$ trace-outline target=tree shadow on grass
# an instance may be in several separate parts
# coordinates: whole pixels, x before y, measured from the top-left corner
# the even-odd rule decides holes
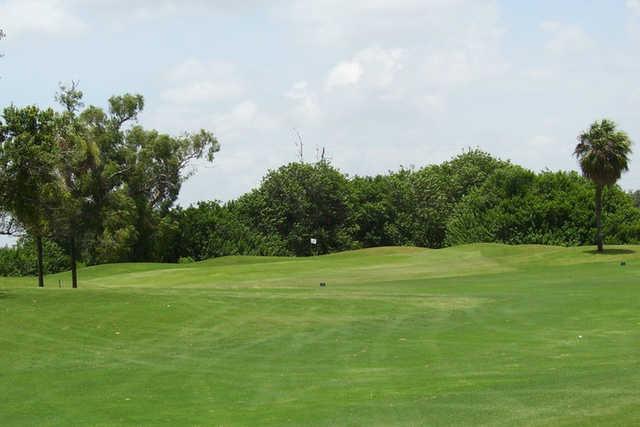
[[[583,253],[586,253],[596,255],[624,255],[633,254],[637,252],[635,250],[627,249],[612,248],[608,249],[604,248],[603,252],[598,252],[596,249],[592,250],[588,250]]]

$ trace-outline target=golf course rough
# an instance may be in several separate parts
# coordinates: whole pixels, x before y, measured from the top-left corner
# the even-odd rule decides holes
[[[45,289],[37,289],[35,278],[0,278],[0,425],[62,425],[111,426],[115,425],[334,426],[564,425],[568,426],[640,424],[640,246],[609,247],[604,254],[594,254],[592,249],[484,244],[436,250],[413,248],[379,248],[308,258],[228,257],[190,264],[115,264],[80,269],[80,290],[69,289],[69,274],[47,276]]]

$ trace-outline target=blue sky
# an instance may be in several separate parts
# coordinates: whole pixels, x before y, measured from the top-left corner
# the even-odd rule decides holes
[[[373,174],[412,165],[418,167],[447,159],[468,147],[478,147],[532,169],[577,169],[571,154],[578,133],[596,119],[609,116],[640,143],[640,0],[560,1],[410,0],[311,0],[238,1],[198,0],[0,0],[0,27],[8,32],[0,47],[5,56],[0,62],[0,103],[51,105],[58,83],[78,79],[89,103],[104,106],[108,96],[125,92],[142,93],[147,101],[141,124],[175,134],[201,128],[213,130],[223,147],[213,165],[198,165],[199,171],[183,188],[180,204],[209,199],[231,200],[258,184],[266,170],[296,159],[295,128],[305,138],[305,159],[314,160],[316,147],[325,147],[334,164],[348,174]],[[640,147],[621,183],[626,188],[640,188]]]

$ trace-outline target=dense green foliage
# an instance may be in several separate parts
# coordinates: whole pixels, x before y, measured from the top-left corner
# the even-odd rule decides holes
[[[276,236],[282,240],[289,253],[297,255],[310,255],[316,252],[323,253],[345,250],[352,246],[349,220],[351,212],[349,182],[345,176],[325,162],[320,162],[313,165],[301,163],[291,163],[267,174],[259,188],[239,199],[235,207],[241,219],[261,235]],[[315,248],[309,241],[314,237],[319,241]]]
[[[413,234],[411,213],[415,202],[411,182],[412,172],[403,168],[399,171],[372,177],[355,177],[350,180],[351,189],[353,232],[353,240],[363,247],[411,245]]]
[[[513,244],[534,243],[556,245],[582,245],[591,243],[595,234],[593,187],[591,183],[574,172],[545,172],[537,174],[517,166],[511,166],[497,171],[481,186],[471,192],[457,205],[450,218],[447,229],[447,243],[452,245],[475,242],[497,242]],[[629,196],[617,187],[610,187],[604,191],[604,221],[607,228],[606,234],[608,243],[635,243],[640,237],[640,213]]]
[[[585,177],[573,172],[533,172],[472,148],[445,162],[373,176],[347,176],[324,160],[314,163],[295,162],[267,172],[257,188],[228,203],[205,201],[186,208],[175,205],[182,184],[191,174],[190,161],[202,158],[212,161],[220,143],[207,130],[175,137],[144,128],[135,122],[145,104],[141,95],[126,94],[109,98],[107,110],[82,104],[82,93],[74,84],[62,87],[56,98],[64,110],[6,107],[0,120],[0,234],[21,228],[38,243],[47,238],[54,240],[71,258],[72,269],[79,260],[89,265],[134,261],[187,262],[232,255],[306,256],[379,246],[415,246],[433,248],[472,242],[532,243],[570,246],[601,243],[596,236],[606,235],[606,243],[632,243],[640,241],[640,211],[637,193],[624,193],[614,183],[627,166],[631,140],[610,121],[597,122],[580,136],[576,152]]]
[[[224,206],[216,202],[202,202],[197,205],[183,209],[179,207],[173,210],[162,220],[157,235],[156,252],[163,261],[170,262],[194,260],[199,261],[211,258],[233,255],[278,255],[287,253],[282,240],[257,233],[248,227],[244,222],[240,221],[233,205]]]
[[[0,367],[0,426],[168,426],[185,425],[222,426],[633,426],[640,417],[640,371],[638,367],[640,246],[607,248],[603,256],[593,255],[591,248],[574,248],[481,244],[433,250],[414,248],[378,248],[308,258],[231,257],[186,264],[115,264],[80,269],[82,293],[57,288],[58,279],[68,288],[69,273],[46,278],[57,286],[35,290],[29,278],[0,278]]]
[[[411,218],[412,224],[409,229],[413,230],[414,236],[411,240],[413,245],[425,247],[438,248],[445,245],[446,235],[446,225],[453,209],[464,195],[481,185],[497,170],[509,163],[494,158],[488,154],[478,150],[471,150],[460,155],[451,160],[438,165],[429,166],[417,171],[412,177],[411,191],[415,198],[415,203],[409,206],[407,217]]]
[[[23,238],[18,241],[17,246],[0,248],[0,276],[18,276],[37,275],[37,270],[36,250],[34,240],[30,238]],[[56,273],[70,269],[70,260],[65,250],[53,241],[44,238],[43,243],[44,254],[43,263],[43,269],[45,274]]]
[[[192,160],[205,158],[211,162],[220,145],[211,133],[204,130],[175,137],[146,129],[134,123],[144,105],[143,96],[127,94],[110,98],[108,111],[94,106],[84,108],[82,93],[74,83],[69,87],[62,86],[56,98],[64,111],[43,110],[35,106],[5,108],[0,118],[0,211],[3,225],[15,221],[39,244],[45,236],[58,242],[70,256],[72,273],[79,259],[91,264],[132,260],[145,261],[162,258],[156,251],[161,222],[175,202],[182,184],[190,175],[189,164]],[[42,250],[38,250],[38,258],[42,260]],[[72,281],[75,287],[77,279],[74,273]]]
[[[566,246],[592,244],[595,236],[594,203],[594,184],[575,172],[533,172],[500,160],[478,150],[470,150],[447,162],[414,170],[405,169],[373,177],[346,177],[326,163],[308,164],[293,163],[268,173],[260,187],[229,204],[202,203],[195,207],[174,210],[170,217],[175,236],[169,240],[170,256],[161,259],[174,261],[183,256],[198,260],[218,256],[239,254],[306,255],[362,247],[414,245],[435,248],[463,243],[486,242],[552,244]],[[619,244],[640,242],[640,212],[632,197],[615,185],[604,190],[604,218],[606,242]],[[318,248],[309,244],[309,238],[319,238]]]
[[[469,150],[446,162],[416,170],[406,169],[371,177],[348,177],[324,161],[314,164],[292,163],[267,173],[260,187],[229,203],[205,202],[185,208],[172,206],[179,190],[181,165],[176,165],[173,172],[166,169],[167,159],[190,157],[176,154],[182,142],[134,127],[119,134],[123,143],[109,146],[109,137],[99,138],[102,159],[96,169],[92,200],[98,201],[84,210],[90,215],[83,221],[91,224],[81,236],[82,260],[89,264],[143,260],[173,262],[204,259],[232,255],[306,256],[357,248],[412,245],[435,248],[471,242],[533,243],[570,246],[594,243],[596,223],[593,216],[595,185],[575,172],[533,172],[500,160],[478,150]],[[640,242],[640,211],[632,193],[625,193],[615,185],[604,188],[603,219],[606,242],[619,244]],[[89,120],[88,116],[106,117],[93,108],[80,115],[81,120]],[[158,178],[172,173],[176,178],[167,183]],[[65,239],[58,239],[62,247],[70,251]],[[165,161],[158,157],[157,150],[165,153]],[[103,126],[93,125],[92,132],[97,132]],[[126,152],[137,154],[127,161]],[[311,245],[310,238],[318,239],[318,245]],[[126,167],[117,166],[119,156]]]
[[[436,248],[444,246],[446,234],[446,225],[452,210],[464,195],[481,184],[496,170],[509,164],[479,150],[470,150],[450,160],[440,164],[427,166],[416,171],[401,169],[400,171],[374,177],[355,177],[350,181],[353,201],[354,221],[354,240],[358,246],[367,247],[387,245],[411,245]]]
[[[37,271],[39,278],[39,285],[43,287],[43,276],[42,239],[52,233],[48,219],[58,215],[56,207],[58,201],[61,200],[60,181],[56,171],[57,160],[61,157],[60,145],[56,139],[56,131],[60,125],[59,116],[51,109],[44,110],[34,106],[19,108],[12,105],[4,109],[0,123],[0,210],[10,215],[37,242]]]
[[[451,212],[464,195],[481,184],[497,170],[509,164],[478,150],[471,150],[441,164],[428,166],[416,171],[405,169],[385,175],[349,178],[324,161],[313,164],[292,163],[267,173],[260,186],[251,192],[226,205],[210,202],[185,209],[176,208],[166,216],[160,228],[158,243],[165,246],[156,250],[163,261],[176,261],[183,256],[197,260],[226,255],[293,255],[302,256],[327,253],[361,247],[412,245],[438,248],[445,245],[446,227]],[[312,238],[317,239],[317,246],[310,243]]]

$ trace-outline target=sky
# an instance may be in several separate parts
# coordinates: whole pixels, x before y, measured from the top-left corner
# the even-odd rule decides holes
[[[0,0],[0,26],[8,35],[0,44],[0,106],[36,104],[49,107],[60,82],[79,81],[86,103],[104,107],[109,96],[129,92],[145,95],[145,109],[140,124],[176,135],[205,128],[214,132],[222,146],[213,164],[197,163],[198,172],[184,185],[178,202],[184,206],[199,200],[230,200],[257,186],[267,170],[298,159],[297,134],[302,135],[305,161],[314,161],[322,146],[335,166],[349,175],[372,175],[411,166],[419,167],[446,160],[473,146],[536,171],[578,168],[572,154],[577,135],[596,119],[611,118],[640,145],[640,0],[543,0],[532,2],[516,0],[232,0]],[[625,189],[640,189],[640,149],[637,145],[630,169],[620,182]]]

